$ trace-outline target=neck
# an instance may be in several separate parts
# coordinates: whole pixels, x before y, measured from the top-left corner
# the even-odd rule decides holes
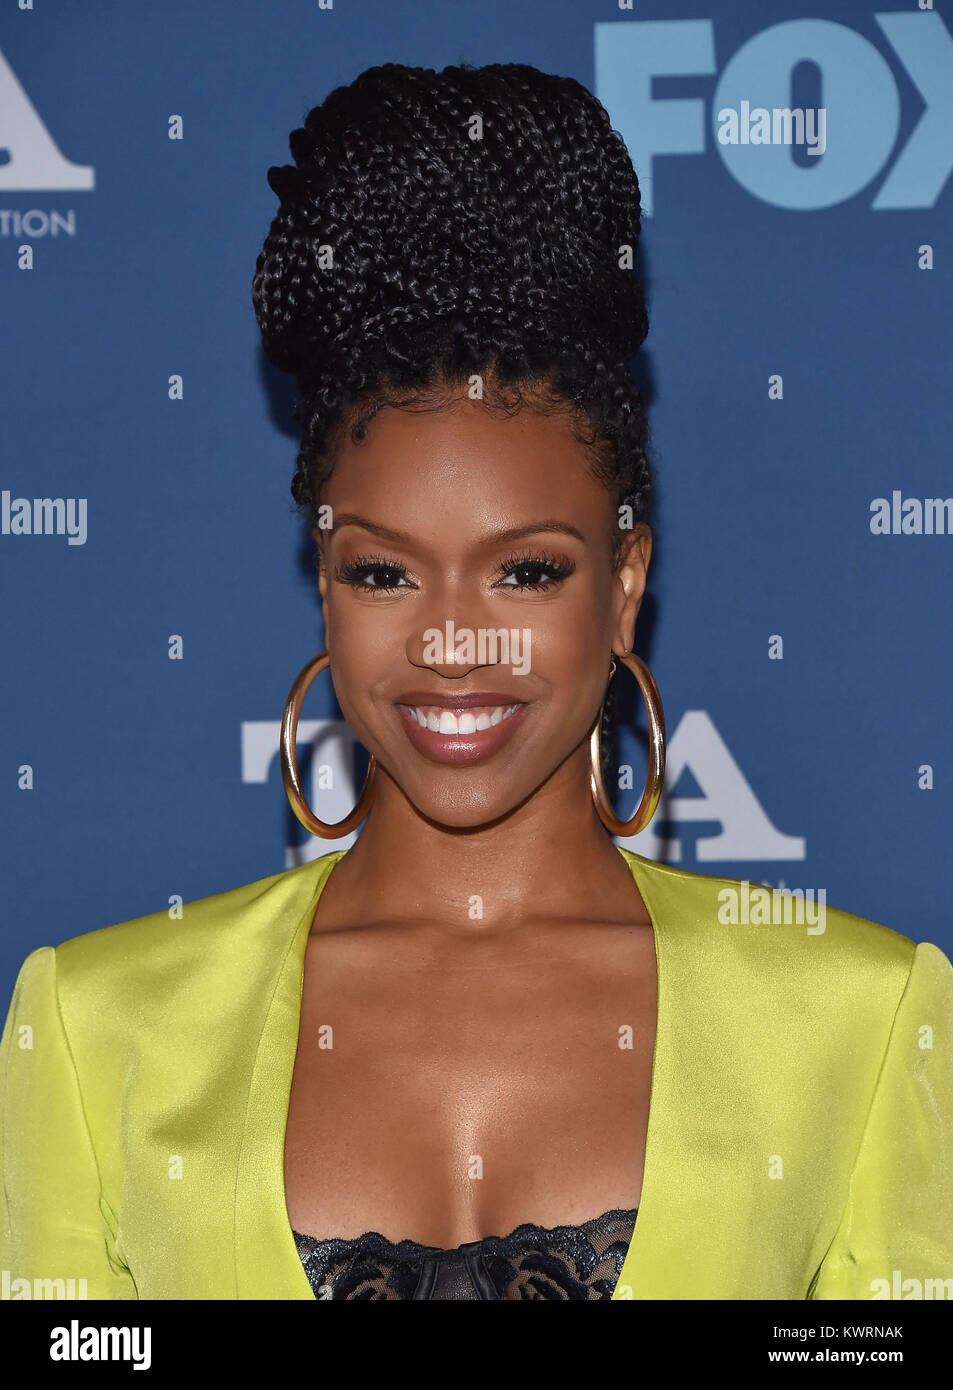
[[[466,828],[440,826],[421,815],[378,764],[375,803],[354,844],[337,866],[329,882],[327,905],[322,894],[322,919],[364,920],[401,919],[446,923],[454,929],[479,931],[520,920],[641,916],[641,902],[627,866],[597,814],[590,793],[588,747],[566,761],[532,796],[499,820]]]

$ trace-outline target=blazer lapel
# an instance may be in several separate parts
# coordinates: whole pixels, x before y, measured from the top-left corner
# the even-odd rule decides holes
[[[763,928],[728,928],[718,921],[718,893],[727,881],[653,862],[621,848],[654,924],[658,977],[658,1010],[642,1193],[633,1236],[613,1297],[617,1299],[710,1299],[764,1297],[767,1238],[765,1194],[775,1198],[769,1212],[776,1213],[778,1184],[768,1181],[768,1157],[777,1147],[796,1160],[796,1141],[779,1131],[773,1095],[784,1070],[772,1071],[766,1060],[784,1032],[779,1002],[760,997],[764,985],[751,979],[751,956],[743,933],[763,933]]]
[[[670,960],[665,925],[667,918],[652,862],[617,845],[632,873],[653,925],[658,983],[657,1014],[642,1190],[632,1239],[612,1297],[614,1301],[658,1298],[659,1276],[671,1215],[667,1194],[679,1191],[679,1174],[672,1169],[679,1156],[673,1143],[672,1118],[668,1104],[675,1061],[669,1024],[678,1003],[677,957]],[[684,1265],[679,1265],[679,1274],[684,1279]]]
[[[273,936],[274,951],[284,953],[258,1045],[249,1092],[235,1191],[235,1280],[238,1299],[314,1299],[314,1294],[298,1254],[287,1212],[284,1178],[284,1143],[300,1020],[306,946],[317,904],[331,869],[347,850],[332,852],[292,871],[295,889],[284,906]]]

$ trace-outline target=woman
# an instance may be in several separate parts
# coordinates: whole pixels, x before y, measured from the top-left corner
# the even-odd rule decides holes
[[[952,1277],[953,970],[939,949],[830,908],[824,921],[732,919],[740,884],[659,865],[613,844],[647,823],[658,797],[665,736],[653,680],[631,651],[651,554],[646,418],[628,363],[648,329],[633,263],[639,232],[639,184],[601,105],[576,82],[517,65],[429,70],[384,65],[333,92],[290,137],[295,164],[268,171],[281,203],[257,264],[253,299],[268,358],[298,378],[302,442],[292,491],[313,525],[327,653],[305,667],[288,700],[283,735],[286,787],[302,823],[332,839],[363,823],[353,848],[187,906],[180,921],[155,914],[34,951],[23,965],[4,1035],[4,1173],[9,1202],[2,1261],[19,1279],[86,1278],[90,1298],[869,1299],[898,1271],[902,1286]],[[293,737],[303,693],[327,663],[344,716],[372,757],[361,798],[344,825],[331,826],[302,798]],[[652,733],[648,782],[631,822],[617,822],[602,788],[601,710],[616,663],[640,681]]]

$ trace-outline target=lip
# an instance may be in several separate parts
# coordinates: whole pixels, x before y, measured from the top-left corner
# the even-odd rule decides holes
[[[396,704],[418,706],[429,706],[448,710],[452,712],[458,709],[462,710],[483,705],[508,707],[517,703],[524,703],[514,693],[488,692],[479,691],[473,692],[425,691],[417,690],[401,694],[394,702]]]
[[[486,729],[464,734],[441,734],[422,727],[402,700],[396,704],[400,722],[411,744],[422,754],[434,762],[458,765],[473,764],[493,755],[511,739],[525,718],[528,704],[521,701],[511,715]],[[519,702],[495,693],[481,694],[464,697],[438,697],[433,696],[408,698],[406,704],[427,705],[450,710],[463,709],[482,704],[502,705],[506,708]],[[458,699],[466,702],[457,704]]]

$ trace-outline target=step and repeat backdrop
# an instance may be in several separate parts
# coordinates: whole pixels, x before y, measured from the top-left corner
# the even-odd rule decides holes
[[[292,680],[324,643],[309,534],[288,493],[296,449],[292,382],[264,362],[250,297],[255,260],[277,205],[265,170],[289,161],[288,134],[328,92],[372,65],[522,62],[579,79],[601,99],[629,149],[644,192],[641,254],[651,329],[637,366],[649,402],[658,501],[650,585],[636,640],[662,691],[668,731],[666,788],[655,821],[626,847],[689,869],[795,890],[952,950],[953,690],[953,389],[953,5],[905,4],[551,0],[486,0],[474,7],[429,0],[277,0],[21,3],[0,14],[0,286],[2,317],[0,852],[4,887],[0,991],[8,999],[18,965],[32,948],[257,879],[346,844],[313,839],[293,819],[281,782],[277,735]],[[365,765],[323,675],[310,691],[298,735],[338,775],[321,814],[334,821],[352,805]],[[626,677],[620,757],[640,787],[645,769],[644,711]],[[635,793],[617,792],[618,809],[630,815]]]

